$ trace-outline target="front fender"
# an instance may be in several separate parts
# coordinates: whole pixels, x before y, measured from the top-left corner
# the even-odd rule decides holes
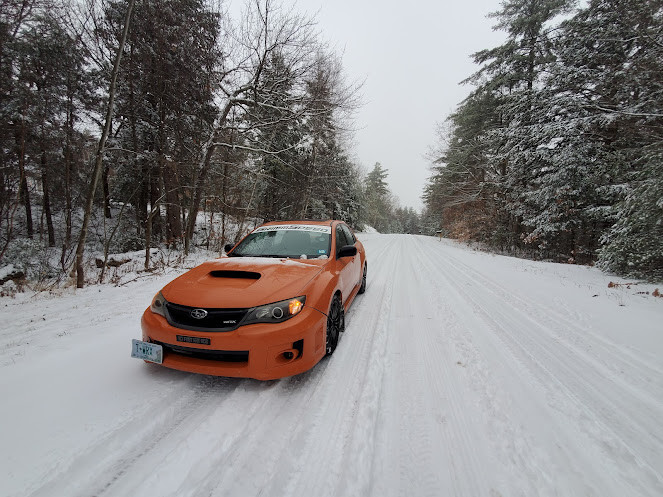
[[[309,306],[326,315],[328,314],[332,299],[336,292],[339,291],[339,276],[335,271],[326,269],[320,274],[306,285],[302,293],[306,296],[306,306]]]

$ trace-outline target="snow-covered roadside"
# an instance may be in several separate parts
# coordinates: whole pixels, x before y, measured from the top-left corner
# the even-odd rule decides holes
[[[64,469],[80,455],[79,451],[92,440],[102,440],[106,434],[131,421],[143,410],[150,410],[164,391],[156,388],[149,375],[142,375],[139,363],[130,359],[127,352],[130,340],[139,336],[139,317],[153,295],[168,281],[185,269],[169,271],[164,275],[141,278],[126,286],[100,285],[77,290],[66,289],[53,293],[19,293],[15,299],[5,298],[0,300],[1,323],[0,340],[1,395],[9,409],[4,409],[2,437],[2,466],[9,471],[8,478],[2,478],[7,495],[23,495],[39,482],[39,476]],[[13,484],[17,466],[27,472]],[[126,401],[135,407],[127,412]],[[117,402],[117,396],[125,397],[123,402]]]
[[[206,377],[166,370],[129,358],[130,340],[139,335],[139,316],[157,290],[178,273],[139,279],[120,287],[105,285],[55,295],[43,294],[0,300],[0,495],[114,495],[469,495],[549,495],[654,496],[663,493],[663,428],[663,299],[637,292],[654,291],[653,285],[607,287],[614,279],[592,268],[534,262],[476,252],[453,242],[418,236],[363,234],[369,257],[369,289],[354,304],[347,317],[347,329],[334,356],[302,376],[271,382]]]

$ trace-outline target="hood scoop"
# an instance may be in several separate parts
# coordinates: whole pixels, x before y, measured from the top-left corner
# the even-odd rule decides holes
[[[209,273],[211,277],[220,278],[239,279],[243,279],[258,280],[261,276],[261,274],[257,272],[246,271],[236,270],[214,270]]]

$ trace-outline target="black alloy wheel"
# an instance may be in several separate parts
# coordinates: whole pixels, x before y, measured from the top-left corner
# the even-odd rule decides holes
[[[344,331],[345,327],[343,306],[338,295],[335,295],[332,301],[327,320],[326,349],[326,355],[328,356],[332,354],[336,348],[338,343],[340,333]]]
[[[361,282],[361,285],[358,291],[358,294],[362,294],[366,291],[367,279],[367,265],[365,262],[363,270],[363,274]]]

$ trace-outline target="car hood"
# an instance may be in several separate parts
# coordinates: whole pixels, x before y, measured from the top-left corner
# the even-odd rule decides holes
[[[321,272],[326,261],[322,260],[300,260],[246,257],[223,258],[207,262],[178,277],[163,288],[162,295],[167,301],[185,306],[211,308],[248,308],[300,296],[307,283]]]

